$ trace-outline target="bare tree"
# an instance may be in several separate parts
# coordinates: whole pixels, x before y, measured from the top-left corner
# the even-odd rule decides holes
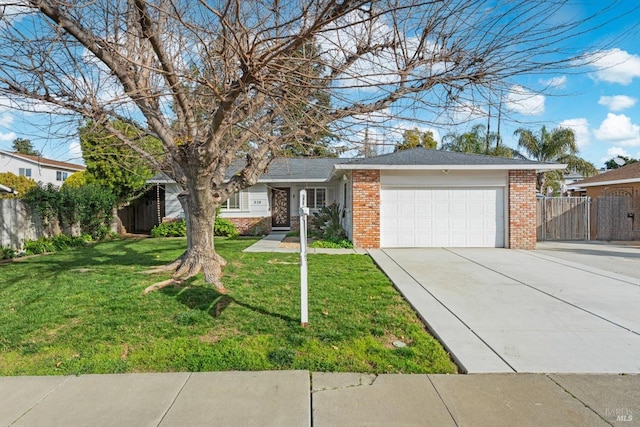
[[[568,1],[400,0],[347,1],[339,0],[97,0],[22,0],[11,3],[1,5],[0,95],[11,98],[16,108],[48,108],[49,113],[79,115],[103,127],[133,149],[154,168],[166,172],[185,189],[180,199],[187,215],[188,241],[186,252],[166,269],[175,271],[169,283],[190,278],[202,270],[206,281],[225,291],[220,279],[224,260],[214,251],[213,226],[215,211],[231,194],[256,183],[273,158],[296,142],[313,144],[314,135],[344,136],[357,130],[357,121],[375,112],[392,118],[411,117],[417,110],[444,111],[450,106],[491,102],[521,74],[558,71],[576,62],[577,54],[563,51],[589,24],[589,19],[563,21],[561,13]],[[164,153],[161,157],[145,151],[138,141],[149,134],[161,140]],[[228,180],[224,175],[233,160],[242,161],[242,169]],[[129,123],[139,130],[137,136],[111,125],[118,121]],[[608,1],[605,12],[615,11],[616,3]]]

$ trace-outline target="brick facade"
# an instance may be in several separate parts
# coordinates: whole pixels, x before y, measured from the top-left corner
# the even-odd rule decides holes
[[[536,201],[535,197],[536,189],[536,170],[511,170],[508,175],[509,187],[508,197],[509,235],[509,247],[513,249],[535,249],[536,245]]]
[[[251,218],[226,218],[234,224],[240,235],[263,235],[268,234],[271,230],[271,217],[255,217]]]
[[[380,170],[353,170],[352,175],[353,190],[352,197],[352,240],[355,248],[380,248]]]

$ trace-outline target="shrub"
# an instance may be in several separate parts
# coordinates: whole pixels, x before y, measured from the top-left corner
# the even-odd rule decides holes
[[[229,220],[225,218],[219,217],[221,216],[216,216],[214,227],[214,236],[220,236],[233,237],[238,236],[239,233],[236,228],[234,224]]]
[[[83,186],[87,184],[87,177],[88,175],[86,170],[82,171],[76,172],[72,174],[63,182],[62,186],[63,188],[68,187],[78,188]]]
[[[158,237],[186,237],[186,224],[185,220],[180,220],[178,221],[168,222],[164,223],[154,226],[151,232],[151,236],[155,238]]]
[[[50,252],[54,252],[56,249],[51,239],[46,238],[42,237],[36,240],[28,240],[24,242],[24,249],[27,254],[40,254]]]
[[[328,248],[337,249],[341,248],[352,249],[354,244],[347,239],[343,239],[335,241],[327,240],[318,240],[311,243],[310,247],[315,248]]]
[[[71,226],[78,223],[83,232],[89,234],[95,239],[103,239],[109,232],[109,223],[112,217],[112,210],[115,205],[115,198],[109,189],[96,184],[89,184],[78,187],[64,187],[60,190],[51,184],[44,186],[36,186],[32,188],[24,195],[23,200],[28,207],[41,218],[44,224],[50,224],[53,219],[58,218],[61,222]]]
[[[23,196],[23,200],[30,210],[40,216],[44,224],[50,224],[52,220],[59,217],[59,211],[60,199],[58,190],[52,184],[48,184],[45,186],[37,185],[28,190]]]
[[[25,176],[18,176],[10,172],[4,172],[0,174],[0,184],[7,186],[18,192],[18,194],[12,194],[0,193],[0,198],[20,198],[30,189],[37,186],[37,183],[32,179]]]
[[[83,246],[92,241],[92,237],[86,234],[81,236],[74,237],[62,234],[51,238],[40,237],[38,240],[28,240],[24,242],[24,249],[27,254],[39,254],[66,250],[74,247]]]
[[[151,231],[151,237],[185,237],[187,232],[185,220],[176,221],[160,224],[154,227]],[[214,235],[219,236],[234,237],[239,234],[234,224],[227,219],[218,216],[215,220],[214,227]]]
[[[1,247],[0,245],[0,258],[1,260],[10,259],[14,258],[16,255],[16,251],[8,247]]]
[[[316,232],[311,232],[322,239],[313,243],[310,247],[325,248],[353,248],[352,244],[347,238],[346,233],[341,224],[342,210],[337,203],[332,203],[331,205],[321,208],[318,212],[314,212],[311,223]]]

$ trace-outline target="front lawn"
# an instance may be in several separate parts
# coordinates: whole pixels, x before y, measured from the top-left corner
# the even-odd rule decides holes
[[[223,282],[233,292],[223,297],[199,278],[143,296],[143,288],[167,276],[142,274],[148,267],[164,264],[179,255],[185,246],[185,239],[144,239],[112,241],[49,255],[0,264],[0,375],[34,375],[143,372],[293,369],[382,373],[454,373],[456,368],[440,344],[428,334],[416,315],[366,255],[309,255],[309,328],[299,326],[299,260],[297,254],[241,253],[242,249],[255,241],[246,239],[217,240],[217,249],[228,261]],[[398,349],[391,344],[398,339],[409,345]]]

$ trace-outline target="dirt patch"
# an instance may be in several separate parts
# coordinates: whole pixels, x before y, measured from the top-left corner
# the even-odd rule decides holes
[[[290,237],[286,237],[279,243],[278,247],[280,248],[293,249],[299,249],[300,247],[300,238],[297,236],[288,236]],[[314,241],[319,240],[315,238],[308,238],[307,243],[308,248]]]

